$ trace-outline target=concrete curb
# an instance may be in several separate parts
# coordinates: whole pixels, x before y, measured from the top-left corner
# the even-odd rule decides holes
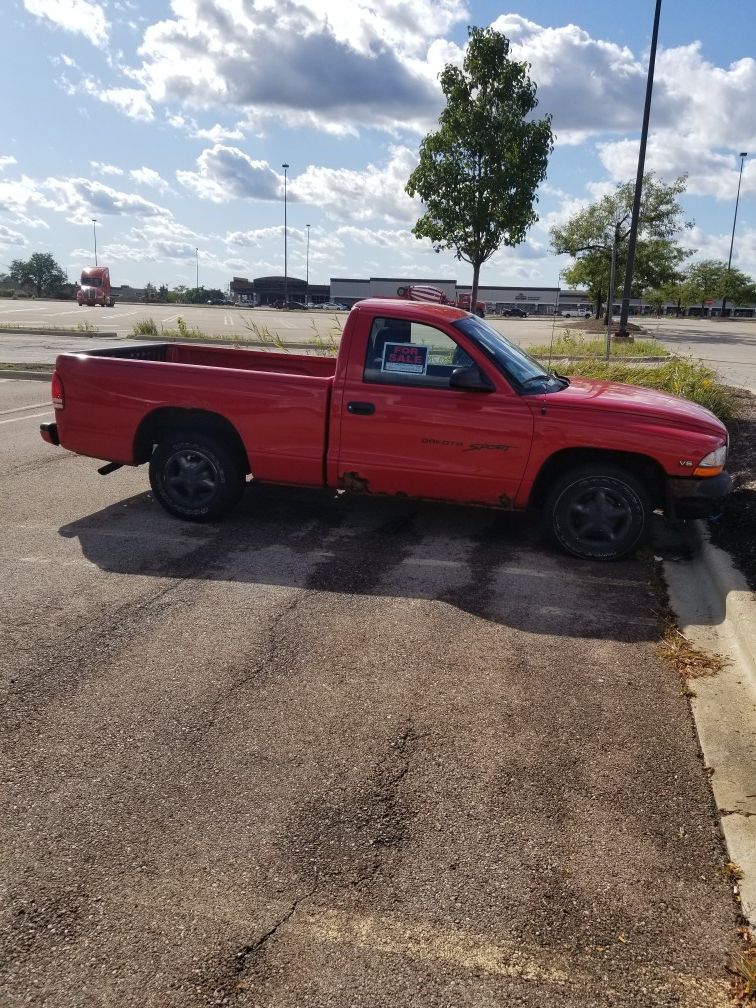
[[[49,371],[34,371],[19,369],[5,370],[0,368],[0,380],[7,379],[29,380],[50,381],[52,376],[53,370],[51,365]]]
[[[728,554],[711,543],[709,530],[702,520],[692,523],[692,534],[708,573],[718,593],[732,632],[742,653],[754,687],[756,687],[756,594],[750,588],[744,576],[737,570]]]
[[[726,663],[715,675],[689,678],[687,684],[693,718],[703,758],[711,777],[711,787],[730,861],[737,865],[742,874],[733,884],[744,915],[752,927],[756,927],[756,696],[756,597],[728,555],[710,542],[708,530],[702,521],[686,525],[686,537],[693,550],[693,556],[687,561],[664,561],[664,572],[671,604],[684,635],[705,652],[725,657]]]
[[[0,337],[4,334],[13,335],[39,335],[65,337],[86,338],[118,338],[118,331],[84,331],[72,329],[47,329],[35,327],[22,327],[6,328],[0,328]]]

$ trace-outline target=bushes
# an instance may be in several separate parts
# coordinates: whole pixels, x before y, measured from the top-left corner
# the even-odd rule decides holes
[[[618,362],[592,361],[576,361],[566,368],[571,376],[625,383],[665,391],[697,403],[709,409],[724,422],[732,418],[734,406],[731,396],[718,382],[715,373],[702,364],[688,359],[676,358],[672,361],[658,366],[644,366]]]

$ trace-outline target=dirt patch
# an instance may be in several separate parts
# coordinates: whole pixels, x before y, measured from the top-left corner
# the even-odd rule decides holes
[[[728,424],[732,444],[727,467],[734,480],[733,490],[723,502],[721,512],[709,520],[713,542],[730,553],[736,564],[746,577],[751,588],[756,590],[756,537],[753,532],[756,527],[756,396],[744,390],[732,388],[730,392],[734,402],[734,417]]]

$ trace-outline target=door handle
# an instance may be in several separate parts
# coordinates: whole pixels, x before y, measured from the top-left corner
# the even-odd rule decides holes
[[[354,401],[347,404],[347,410],[350,414],[367,415],[372,415],[375,411],[375,404],[368,402],[364,402]]]

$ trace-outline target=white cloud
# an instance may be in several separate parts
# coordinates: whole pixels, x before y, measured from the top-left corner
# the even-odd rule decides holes
[[[1,171],[8,166],[17,164],[17,161],[15,157],[11,155],[0,155],[0,171]]]
[[[201,128],[195,119],[181,114],[167,114],[166,119],[171,126],[184,132],[194,138],[209,141],[213,143],[220,143],[227,140],[238,140],[243,139],[244,133],[240,127],[226,127],[217,123],[208,128]]]
[[[9,228],[4,225],[0,224],[0,245],[10,246],[11,245],[23,245],[27,242],[23,235]]]
[[[94,161],[90,161],[90,166],[97,172],[101,174],[108,175],[121,176],[125,174],[124,170],[114,165],[102,162]]]
[[[370,164],[362,171],[311,166],[291,180],[291,190],[294,196],[305,202],[312,203],[331,215],[346,220],[363,220],[378,218],[393,222],[407,223],[416,221],[421,206],[403,191],[408,178],[417,163],[417,153],[406,147],[393,147],[387,164],[380,166]]]
[[[99,4],[83,0],[24,0],[24,6],[29,13],[67,31],[81,34],[95,45],[107,44],[109,27],[103,8]]]
[[[87,89],[89,93],[106,103],[111,105],[130,118],[148,122],[154,120],[154,112],[146,94],[140,89],[121,87],[102,90],[95,84],[93,90]]]
[[[63,179],[49,178],[39,185],[55,197],[53,204],[56,210],[68,214],[68,219],[76,223],[88,223],[92,216],[115,216],[130,215],[140,217],[163,216],[170,218],[169,211],[136,195],[116,190],[100,182],[82,178],[73,178]]]
[[[675,134],[664,130],[650,137],[646,157],[646,169],[655,171],[666,181],[685,173],[689,174],[687,190],[691,195],[710,196],[722,200],[733,200],[737,189],[740,161],[733,153],[724,153],[702,146],[697,139],[679,132]],[[637,169],[638,141],[626,139],[597,145],[599,157],[612,181],[623,182],[634,177]],[[743,173],[741,195],[756,194],[756,163],[746,161]]]
[[[198,128],[194,134],[196,138],[205,140],[216,143],[226,140],[238,140],[243,138],[243,132],[237,128],[231,128],[225,127],[219,124],[216,124],[210,128]]]
[[[142,167],[134,169],[129,172],[130,177],[140,184],[154,188],[163,193],[168,193],[173,192],[170,185],[166,182],[158,172],[148,167]]]
[[[329,0],[284,0],[254,4],[229,3],[224,0],[184,0],[173,5],[174,17],[148,27],[140,51],[144,63],[133,75],[142,83],[153,103],[176,102],[203,109],[230,106],[248,113],[258,125],[260,117],[283,118],[288,124],[308,122],[330,129],[376,126],[389,129],[426,126],[440,110],[440,93],[436,77],[443,48],[436,40],[468,16],[462,0],[416,0],[411,6],[391,0],[357,0],[339,5],[337,17]]]
[[[238,198],[269,200],[278,199],[283,191],[283,177],[274,172],[267,162],[254,160],[237,148],[217,144],[213,147],[204,150],[197,159],[198,172],[180,170],[175,173],[180,183],[199,197],[219,203]]]
[[[260,247],[266,241],[283,235],[283,226],[279,227],[269,227],[254,229],[246,231],[239,231],[231,232],[226,235],[225,241],[232,246],[247,247]]]
[[[29,216],[27,210],[38,211],[42,209],[56,209],[56,204],[44,192],[40,184],[26,175],[22,175],[20,179],[0,181],[0,205],[14,222],[36,227],[47,227],[46,223],[38,218]]]

